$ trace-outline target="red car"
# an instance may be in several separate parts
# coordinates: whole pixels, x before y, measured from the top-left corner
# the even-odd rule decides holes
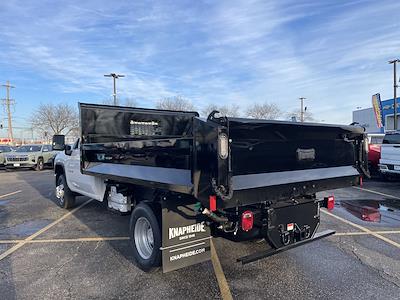
[[[379,168],[378,164],[381,156],[381,145],[385,134],[374,134],[370,133],[372,134],[368,134],[369,149],[368,156],[369,166],[369,170],[374,174],[378,173]]]

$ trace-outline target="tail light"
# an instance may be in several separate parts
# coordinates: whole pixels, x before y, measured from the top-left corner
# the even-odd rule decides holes
[[[246,211],[242,213],[241,226],[243,231],[247,231],[246,232],[252,229],[253,227],[254,219],[253,212],[251,211]]]
[[[334,196],[332,195],[333,196],[329,196],[327,199],[327,208],[328,210],[332,210],[334,208],[335,202]]]
[[[209,202],[210,210],[211,212],[216,211],[217,207],[216,200],[216,196],[214,195],[210,195],[209,198]]]

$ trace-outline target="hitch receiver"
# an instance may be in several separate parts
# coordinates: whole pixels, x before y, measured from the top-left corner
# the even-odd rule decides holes
[[[290,249],[300,246],[331,235],[335,234],[335,231],[331,230],[325,230],[325,231],[315,234],[313,238],[306,239],[277,249],[269,249],[265,251],[254,253],[250,255],[242,257],[237,259],[237,262],[242,262],[242,264],[245,264],[253,262],[257,260],[271,256]]]

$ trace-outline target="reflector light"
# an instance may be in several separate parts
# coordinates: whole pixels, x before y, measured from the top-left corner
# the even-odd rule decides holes
[[[229,145],[228,136],[225,134],[223,133],[219,135],[218,142],[218,152],[221,159],[225,159],[228,157],[229,151]]]
[[[253,227],[254,220],[252,211],[246,211],[242,213],[242,217],[241,224],[242,230],[247,232],[248,231],[252,229]]]
[[[332,210],[334,208],[335,202],[334,196],[332,195],[333,196],[329,196],[327,202],[327,208],[328,210]]]
[[[209,197],[209,201],[210,211],[216,211],[217,207],[216,202],[216,196],[214,195],[210,195]]]

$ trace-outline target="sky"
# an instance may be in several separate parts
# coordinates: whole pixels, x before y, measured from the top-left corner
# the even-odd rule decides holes
[[[79,102],[101,103],[112,96],[112,80],[102,75],[112,72],[127,75],[116,82],[120,100],[134,99],[139,107],[153,107],[158,99],[178,95],[191,100],[199,111],[210,103],[224,105],[237,104],[242,107],[254,103],[276,103],[285,113],[300,107],[299,97],[306,97],[306,105],[317,121],[345,124],[351,123],[351,113],[358,107],[371,107],[371,95],[380,92],[383,99],[393,98],[393,69],[388,60],[400,57],[400,1],[300,1],[274,0],[216,1],[137,1],[44,1],[7,0],[0,7],[0,80],[2,84],[8,80],[17,87],[11,91],[16,103],[13,114],[15,126],[29,126],[30,114],[42,103],[69,103],[74,106]],[[0,98],[5,98],[5,89],[1,88]],[[6,117],[4,111],[0,111],[0,121]]]

